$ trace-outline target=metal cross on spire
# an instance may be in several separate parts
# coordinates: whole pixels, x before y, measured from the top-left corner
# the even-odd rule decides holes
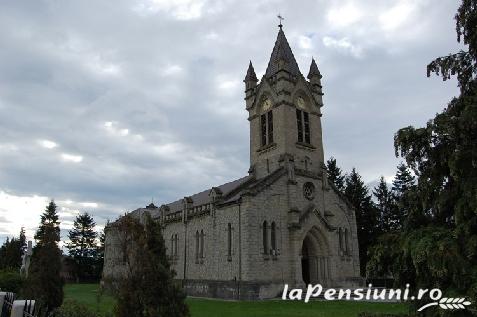
[[[282,24],[282,20],[283,20],[285,19],[281,16],[280,12],[277,16],[277,17],[279,20],[279,25],[277,25],[281,28],[280,29],[284,26]]]

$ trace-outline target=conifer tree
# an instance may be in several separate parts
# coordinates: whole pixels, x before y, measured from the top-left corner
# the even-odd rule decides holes
[[[344,192],[345,184],[345,177],[342,173],[342,170],[337,165],[336,159],[334,157],[330,157],[326,164],[326,169],[327,173],[328,181],[333,185],[342,193]]]
[[[88,213],[78,214],[75,220],[73,226],[68,235],[70,241],[67,245],[69,252],[69,254],[75,262],[76,266],[76,273],[81,282],[85,279],[94,277],[97,248],[97,233],[95,230],[95,223],[93,218]]]
[[[354,208],[356,217],[358,238],[359,245],[360,261],[361,274],[365,273],[367,258],[367,250],[369,245],[373,242],[377,235],[378,221],[378,216],[367,187],[364,183],[361,177],[355,169],[354,167],[345,180],[345,196]]]
[[[408,216],[410,214],[412,201],[414,195],[413,191],[415,186],[415,179],[408,167],[402,162],[397,166],[397,171],[392,184],[392,192],[396,200],[397,206],[397,212],[394,220],[397,222],[396,229],[403,228],[406,218],[408,223],[415,221],[414,219],[408,219]]]
[[[22,256],[26,248],[26,240],[24,228],[22,227],[18,238],[14,237],[10,239],[8,236],[4,244],[0,248],[0,269],[11,269],[16,270],[20,269],[22,262]]]
[[[378,216],[379,222],[378,227],[380,232],[387,232],[395,230],[400,229],[401,223],[401,219],[396,203],[395,198],[392,192],[389,188],[383,176],[381,176],[379,183],[373,190],[373,194],[376,199],[376,207],[378,212]]]
[[[122,240],[121,244],[126,260],[126,276],[120,283],[115,311],[117,317],[164,317],[169,316],[180,317],[189,316],[188,308],[185,302],[185,295],[179,287],[174,283],[173,278],[175,274],[171,268],[167,257],[165,244],[162,234],[160,224],[152,220],[150,215],[146,214],[144,225],[138,220],[128,214],[119,221],[117,229],[122,232]]]
[[[26,297],[32,298],[47,306],[50,311],[60,306],[63,300],[63,281],[60,275],[62,260],[62,253],[58,246],[60,239],[60,223],[56,209],[57,207],[52,199],[41,217],[41,223],[35,235],[36,244],[34,248],[29,272],[24,293]]]

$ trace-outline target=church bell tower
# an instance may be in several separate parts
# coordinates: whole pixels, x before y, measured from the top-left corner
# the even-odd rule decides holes
[[[249,114],[250,130],[250,173],[259,178],[265,177],[283,166],[288,168],[292,166],[297,169],[312,173],[322,173],[323,161],[323,152],[321,118],[322,96],[321,75],[314,59],[312,59],[309,73],[306,80],[302,74],[280,24],[277,38],[265,73],[259,83],[251,61],[244,80],[246,108]]]

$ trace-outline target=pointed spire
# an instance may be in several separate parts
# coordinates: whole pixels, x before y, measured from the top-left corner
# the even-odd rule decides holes
[[[275,74],[280,68],[281,61],[285,63],[287,71],[294,75],[298,76],[301,75],[299,68],[292,51],[286,38],[282,28],[280,27],[276,41],[268,65],[265,75],[269,77]]]
[[[320,72],[314,59],[313,57],[311,63],[309,72],[307,76],[307,78],[311,80],[314,76],[318,76],[321,80],[322,76]]]
[[[258,80],[255,73],[253,66],[251,61],[250,60],[246,76],[245,77],[244,82],[248,82],[252,81],[253,82],[257,82]]]

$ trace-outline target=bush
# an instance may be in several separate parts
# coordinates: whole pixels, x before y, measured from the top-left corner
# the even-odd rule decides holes
[[[20,274],[20,273],[13,270],[0,270],[0,289],[3,291],[11,292],[15,293],[19,293],[23,285],[24,280]]]
[[[86,306],[73,300],[69,299],[64,301],[61,307],[57,309],[55,313],[55,317],[99,317],[100,315],[91,310]]]

